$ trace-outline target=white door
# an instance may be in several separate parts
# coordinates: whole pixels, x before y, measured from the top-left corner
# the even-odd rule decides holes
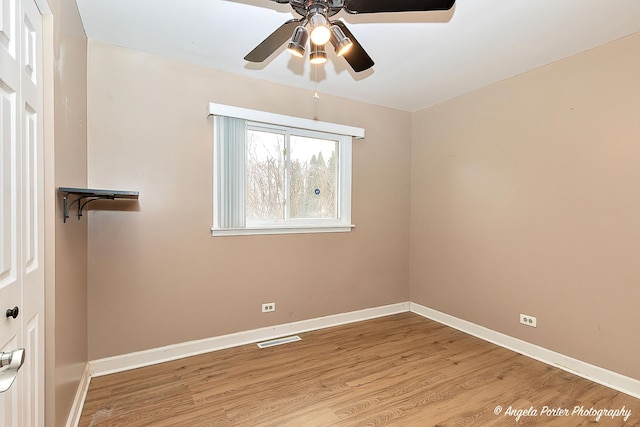
[[[11,387],[0,395],[0,426],[44,426],[44,257],[43,130],[42,51],[42,16],[33,0],[0,0],[0,242],[0,352],[9,353],[20,348],[25,348],[25,361]],[[7,310],[15,307],[19,310],[16,318],[8,316]]]

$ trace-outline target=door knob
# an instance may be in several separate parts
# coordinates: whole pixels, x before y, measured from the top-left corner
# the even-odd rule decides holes
[[[19,313],[19,309],[16,305],[14,308],[7,309],[6,312],[6,316],[7,318],[11,317],[15,319],[16,318],[17,318]]]
[[[21,348],[10,352],[0,352],[0,368],[5,368],[0,370],[0,393],[1,393],[9,389],[13,383],[18,373],[18,371],[23,364],[25,359],[25,349]]]

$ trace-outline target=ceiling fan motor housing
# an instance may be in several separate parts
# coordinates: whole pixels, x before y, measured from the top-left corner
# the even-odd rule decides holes
[[[326,17],[330,17],[338,13],[344,7],[344,0],[291,0],[289,3],[294,10],[300,15],[304,17],[308,17],[315,12],[322,12]]]

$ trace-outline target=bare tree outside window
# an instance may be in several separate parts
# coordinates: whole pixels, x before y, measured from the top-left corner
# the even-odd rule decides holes
[[[290,143],[291,151],[290,218],[337,218],[337,154],[338,142],[329,140],[308,138],[292,135]]]
[[[284,220],[285,180],[284,135],[276,133],[252,130],[247,130],[246,204],[246,217],[248,221],[271,221]]]
[[[294,219],[336,219],[338,215],[337,211],[338,141],[321,139],[290,135],[288,144],[290,163],[290,169],[287,174],[286,138],[284,134],[265,130],[248,129],[247,136],[246,200],[246,217],[249,222],[279,221],[286,219],[288,210],[288,217]],[[288,188],[289,195],[287,200],[286,179],[289,179]]]

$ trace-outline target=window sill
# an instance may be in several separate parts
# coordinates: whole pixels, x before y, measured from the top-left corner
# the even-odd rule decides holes
[[[212,228],[211,233],[213,237],[215,237],[249,235],[266,235],[289,234],[331,233],[350,232],[356,225],[332,225],[328,226],[294,226],[262,227],[252,227],[232,229],[226,229]]]

